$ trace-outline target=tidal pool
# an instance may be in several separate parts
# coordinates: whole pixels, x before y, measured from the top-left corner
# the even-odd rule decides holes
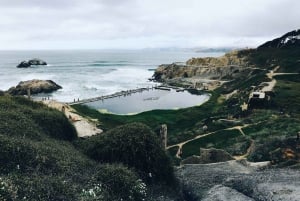
[[[160,109],[158,110],[176,109],[185,108],[200,105],[209,100],[210,94],[205,93],[200,95],[195,95],[185,91],[178,92],[172,88],[170,91],[157,89],[153,89],[151,90],[135,93],[129,95],[123,96],[107,99],[97,101],[84,104],[92,108],[104,113],[110,113],[122,115],[126,115],[135,114],[147,111]]]

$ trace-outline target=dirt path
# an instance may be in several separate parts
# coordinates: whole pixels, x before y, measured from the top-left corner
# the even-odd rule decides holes
[[[71,107],[66,104],[62,103],[52,100],[47,100],[42,102],[49,107],[54,108],[60,111],[64,112],[65,116],[71,121],[75,128],[77,132],[78,137],[87,137],[99,134],[103,132],[101,129],[97,128],[96,123],[97,125],[97,120],[88,119],[79,115],[80,114],[76,114],[76,111]]]
[[[251,139],[251,143],[247,150],[248,151],[244,154],[239,156],[234,156],[232,157],[236,160],[241,160],[247,158],[254,149],[254,141],[255,140]]]
[[[180,158],[180,156],[182,153],[182,149],[183,145],[187,144],[187,143],[197,139],[199,139],[210,135],[223,130],[235,130],[235,129],[240,131],[242,135],[246,135],[245,134],[242,130],[242,128],[248,127],[249,126],[254,124],[246,124],[242,126],[235,126],[233,127],[220,130],[208,133],[199,135],[189,140],[187,140],[183,142],[173,145],[167,147],[167,149],[171,149],[170,148],[178,146],[178,149],[176,155],[177,158]]]
[[[280,67],[278,66],[276,67],[268,73],[265,75],[270,79],[272,80],[269,82],[264,82],[269,85],[266,85],[268,86],[263,87],[261,91],[263,92],[272,91],[275,86],[277,82],[275,78],[274,80],[274,76],[279,75],[288,75],[299,74],[297,73],[275,73]]]

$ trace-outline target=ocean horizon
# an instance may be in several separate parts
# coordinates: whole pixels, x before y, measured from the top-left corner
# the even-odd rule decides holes
[[[0,90],[8,90],[11,86],[16,86],[19,82],[33,79],[52,80],[64,88],[50,94],[42,94],[38,96],[46,96],[58,101],[65,102],[69,102],[74,100],[90,98],[107,95],[121,91],[145,87],[150,87],[156,84],[148,80],[153,75],[153,71],[161,64],[177,62],[184,62],[193,57],[221,56],[223,52],[208,52],[202,53],[184,50],[170,50],[149,49],[145,50],[34,50],[0,51]],[[31,59],[38,58],[47,62],[48,66],[42,66],[26,68],[17,68],[16,66],[22,61]]]

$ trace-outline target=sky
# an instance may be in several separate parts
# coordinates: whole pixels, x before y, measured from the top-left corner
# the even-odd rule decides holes
[[[0,49],[4,50],[33,49],[129,49],[152,48],[163,48],[176,47],[181,48],[214,47],[255,47],[266,41],[290,31],[300,28],[300,0],[294,0],[163,0],[40,0],[0,0]]]

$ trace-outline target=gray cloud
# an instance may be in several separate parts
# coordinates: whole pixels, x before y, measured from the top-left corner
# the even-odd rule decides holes
[[[255,46],[266,40],[300,27],[299,21],[300,17],[300,1],[294,0],[242,0],[212,0],[208,1],[196,0],[92,0],[53,0],[49,1],[31,0],[0,0],[0,39],[1,49],[27,49],[36,48],[40,49],[49,48],[72,48],[76,47],[89,48],[132,48],[176,46],[181,47],[210,46]]]

